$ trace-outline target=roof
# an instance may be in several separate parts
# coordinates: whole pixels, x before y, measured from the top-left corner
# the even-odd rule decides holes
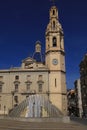
[[[40,44],[41,46],[41,42],[39,40],[35,42],[37,43],[35,44]]]

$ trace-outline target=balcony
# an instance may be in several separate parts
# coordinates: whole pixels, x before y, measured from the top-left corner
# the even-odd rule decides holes
[[[34,90],[29,91],[26,90],[20,94],[23,95],[35,95],[36,93],[36,91]]]

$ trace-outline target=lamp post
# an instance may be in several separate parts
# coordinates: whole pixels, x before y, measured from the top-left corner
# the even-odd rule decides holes
[[[33,117],[35,117],[35,100],[33,103]]]

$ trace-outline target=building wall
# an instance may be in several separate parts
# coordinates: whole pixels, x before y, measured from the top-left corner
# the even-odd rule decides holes
[[[84,114],[82,115],[87,117],[87,54],[86,54],[80,64],[80,74],[81,86],[82,100],[83,113]]]
[[[74,84],[75,84],[76,97],[77,100],[76,101],[77,107],[79,111],[79,117],[82,117],[83,110],[82,109],[82,102],[81,89],[80,79],[76,80]]]
[[[16,104],[20,104],[24,99],[26,99],[27,94],[28,96],[26,87],[27,86],[25,82],[28,80],[27,77],[27,75],[30,75],[30,77],[29,81],[31,82],[30,85],[30,89],[29,94],[34,93],[42,94],[46,94],[48,90],[48,72],[41,71],[37,72],[39,71],[34,72],[30,71],[22,72],[24,71],[20,71],[16,72],[16,71],[11,72],[13,71],[10,71],[6,72],[1,72],[0,75],[1,77],[2,75],[3,79],[2,92],[0,92],[0,104],[1,106],[0,113],[2,113],[3,115],[4,111],[4,105],[6,108],[6,112],[7,114],[9,110],[13,108],[16,103],[14,99],[15,96],[18,96],[18,103]],[[42,92],[39,92],[38,88],[39,84],[38,82],[41,81],[42,83]],[[14,82],[17,82],[15,81],[19,82],[18,85],[18,92],[15,92],[15,86]],[[15,76],[19,76],[19,79],[17,80],[15,80]],[[42,75],[42,79],[39,79],[39,76]],[[14,94],[11,93],[14,92]]]

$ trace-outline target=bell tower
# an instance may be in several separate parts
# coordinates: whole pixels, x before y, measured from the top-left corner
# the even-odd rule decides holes
[[[46,66],[48,67],[49,71],[49,98],[53,105],[55,105],[65,116],[67,112],[67,104],[66,87],[66,79],[65,62],[65,58],[64,41],[64,35],[62,27],[60,23],[59,24],[58,10],[56,6],[52,6],[49,12],[49,24],[47,26],[46,33],[45,37],[46,35]]]

